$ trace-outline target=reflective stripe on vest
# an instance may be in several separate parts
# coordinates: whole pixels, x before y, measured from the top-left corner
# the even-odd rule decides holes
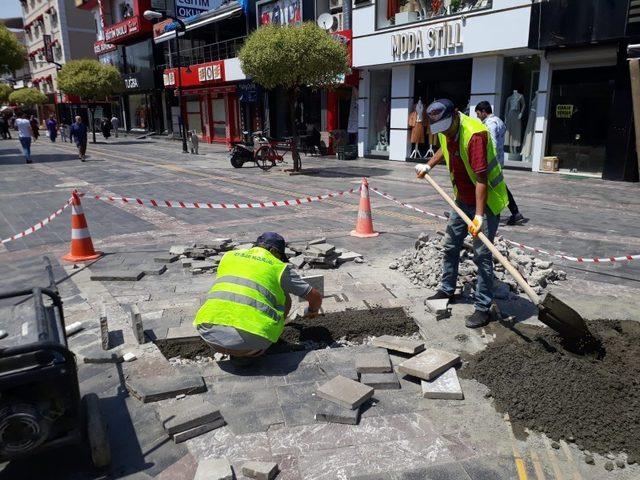
[[[277,323],[280,319],[280,315],[275,309],[270,306],[252,298],[241,294],[227,292],[221,291],[209,293],[206,299],[219,299],[253,307],[259,310],[269,316]]]
[[[471,118],[465,115],[460,113],[459,142],[459,153],[469,177],[474,185],[477,183],[477,177],[469,162],[468,153],[468,147],[470,139],[475,133],[486,132],[487,138],[487,180],[488,184],[487,199],[487,204],[492,212],[497,215],[509,204],[506,185],[502,172],[502,169],[497,160],[495,147],[487,129],[479,120]],[[450,163],[447,140],[444,134],[440,133],[438,136],[442,152],[449,171],[454,191],[457,197],[458,191]]]
[[[231,283],[244,286],[249,287],[260,292],[270,303],[272,305],[276,306],[278,302],[277,298],[269,290],[258,283],[252,280],[232,275],[225,275],[217,278],[214,284],[225,283]]]

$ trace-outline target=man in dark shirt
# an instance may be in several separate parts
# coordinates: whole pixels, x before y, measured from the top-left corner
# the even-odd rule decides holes
[[[70,132],[70,140],[74,140],[78,149],[79,158],[83,163],[86,159],[87,137],[87,129],[86,125],[82,122],[82,118],[80,116],[76,116],[76,122],[71,125]]]
[[[439,134],[440,148],[427,164],[418,164],[415,169],[419,176],[424,176],[444,158],[447,164],[456,196],[456,203],[474,222],[468,227],[463,219],[453,210],[450,214],[444,241],[444,255],[442,280],[438,292],[428,299],[449,299],[453,301],[457,281],[460,252],[467,233],[476,236],[481,230],[492,242],[497,231],[500,211],[508,204],[506,190],[499,165],[495,158],[495,150],[486,128],[482,123],[457,111],[451,101],[444,99],[433,102],[427,109],[432,133]],[[475,291],[475,312],[467,318],[465,323],[468,328],[476,328],[486,325],[490,318],[489,312],[493,298],[493,262],[491,252],[482,242],[474,238],[474,262],[478,268],[477,283]]]

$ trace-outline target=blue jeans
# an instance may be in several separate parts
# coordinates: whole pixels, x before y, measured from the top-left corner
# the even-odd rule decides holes
[[[30,151],[32,141],[31,137],[19,137],[19,140],[21,144],[24,155],[27,161],[31,160],[31,149]]]
[[[440,290],[450,296],[454,293],[457,280],[460,255],[464,240],[468,233],[468,226],[464,221],[455,211],[451,210],[444,239],[444,249],[443,272]],[[473,242],[474,254],[474,262],[478,268],[477,281],[475,292],[475,309],[484,312],[489,311],[493,298],[493,261],[491,252],[479,239],[474,238]],[[482,228],[483,233],[493,242],[498,228],[500,216],[492,213],[487,206],[485,217]],[[472,219],[475,215],[475,207],[456,201],[457,205]]]

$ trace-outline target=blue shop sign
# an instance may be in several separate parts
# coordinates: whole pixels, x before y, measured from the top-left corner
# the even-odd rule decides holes
[[[238,98],[240,102],[245,103],[256,103],[261,89],[259,85],[253,82],[242,82],[237,85]]]

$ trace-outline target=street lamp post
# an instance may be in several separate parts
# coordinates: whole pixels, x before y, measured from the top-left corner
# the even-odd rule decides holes
[[[187,138],[187,124],[183,115],[182,94],[182,85],[181,62],[179,39],[179,33],[187,31],[184,23],[181,19],[163,13],[150,10],[146,10],[143,15],[146,20],[157,20],[170,19],[179,25],[175,28],[176,48],[176,59],[178,74],[177,96],[180,115],[179,119],[182,119],[181,138],[182,136],[182,149],[183,153],[188,153]]]

